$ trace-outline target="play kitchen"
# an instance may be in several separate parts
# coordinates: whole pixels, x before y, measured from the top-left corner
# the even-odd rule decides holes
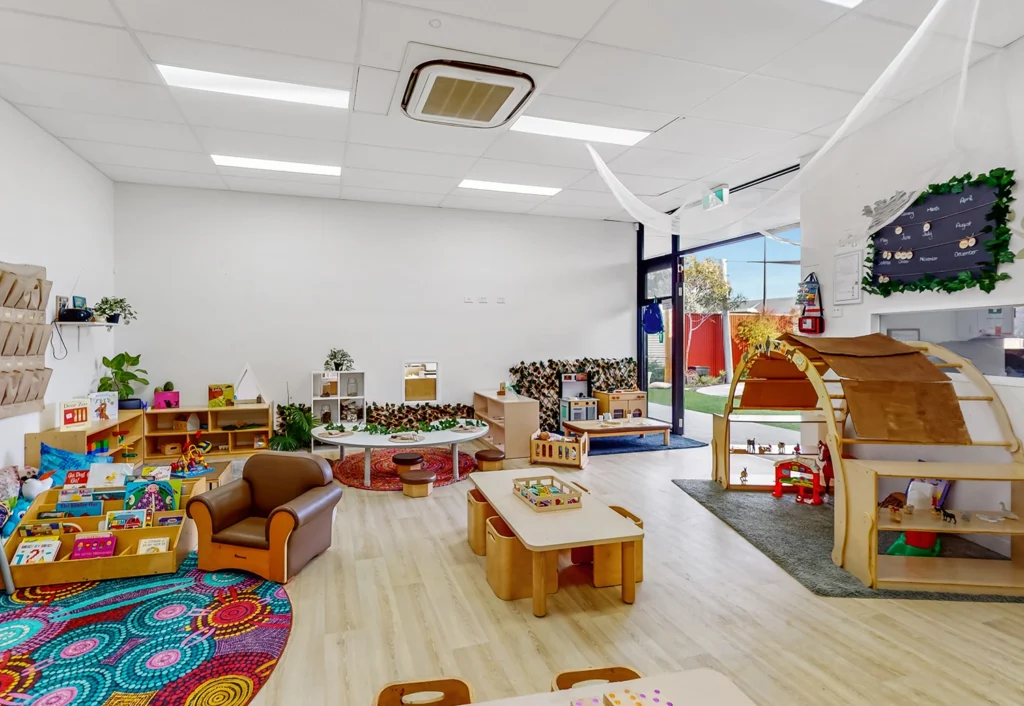
[[[581,421],[596,420],[598,413],[598,400],[592,396],[591,385],[588,374],[584,372],[577,372],[573,373],[563,373],[560,378],[559,421],[560,428],[564,432],[563,424],[567,421]]]

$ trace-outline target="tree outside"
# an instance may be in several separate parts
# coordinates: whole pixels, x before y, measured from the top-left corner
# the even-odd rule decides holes
[[[769,339],[774,339],[792,329],[792,316],[782,315],[769,311],[762,311],[747,317],[737,324],[736,338],[750,348]]]
[[[721,262],[713,259],[698,259],[693,255],[684,257],[684,275],[683,280],[684,302],[684,314],[689,315],[690,324],[687,328],[684,349],[686,360],[690,359],[690,345],[693,338],[693,333],[715,316],[736,309],[745,298],[741,295],[735,294],[725,275]]]

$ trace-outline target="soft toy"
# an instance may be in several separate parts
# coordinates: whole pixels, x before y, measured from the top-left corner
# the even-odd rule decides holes
[[[22,485],[22,489],[21,493],[22,497],[30,502],[34,500],[37,496],[53,487],[54,482],[52,476],[42,480],[36,478],[32,478],[25,481]]]
[[[0,535],[5,539],[11,535],[31,505],[31,501],[21,497],[14,506],[9,517],[4,524],[0,531]]]

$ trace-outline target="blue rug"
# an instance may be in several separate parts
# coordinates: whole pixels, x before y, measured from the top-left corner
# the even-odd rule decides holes
[[[664,446],[662,433],[656,433],[645,437],[633,436],[598,438],[590,440],[590,456],[669,450],[697,448],[707,446],[705,442],[700,442],[681,435],[670,434],[670,446]]]

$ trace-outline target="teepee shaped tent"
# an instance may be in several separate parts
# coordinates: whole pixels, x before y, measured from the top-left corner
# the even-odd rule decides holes
[[[253,404],[266,402],[267,398],[249,364],[247,362],[244,368],[234,387],[236,404]]]

